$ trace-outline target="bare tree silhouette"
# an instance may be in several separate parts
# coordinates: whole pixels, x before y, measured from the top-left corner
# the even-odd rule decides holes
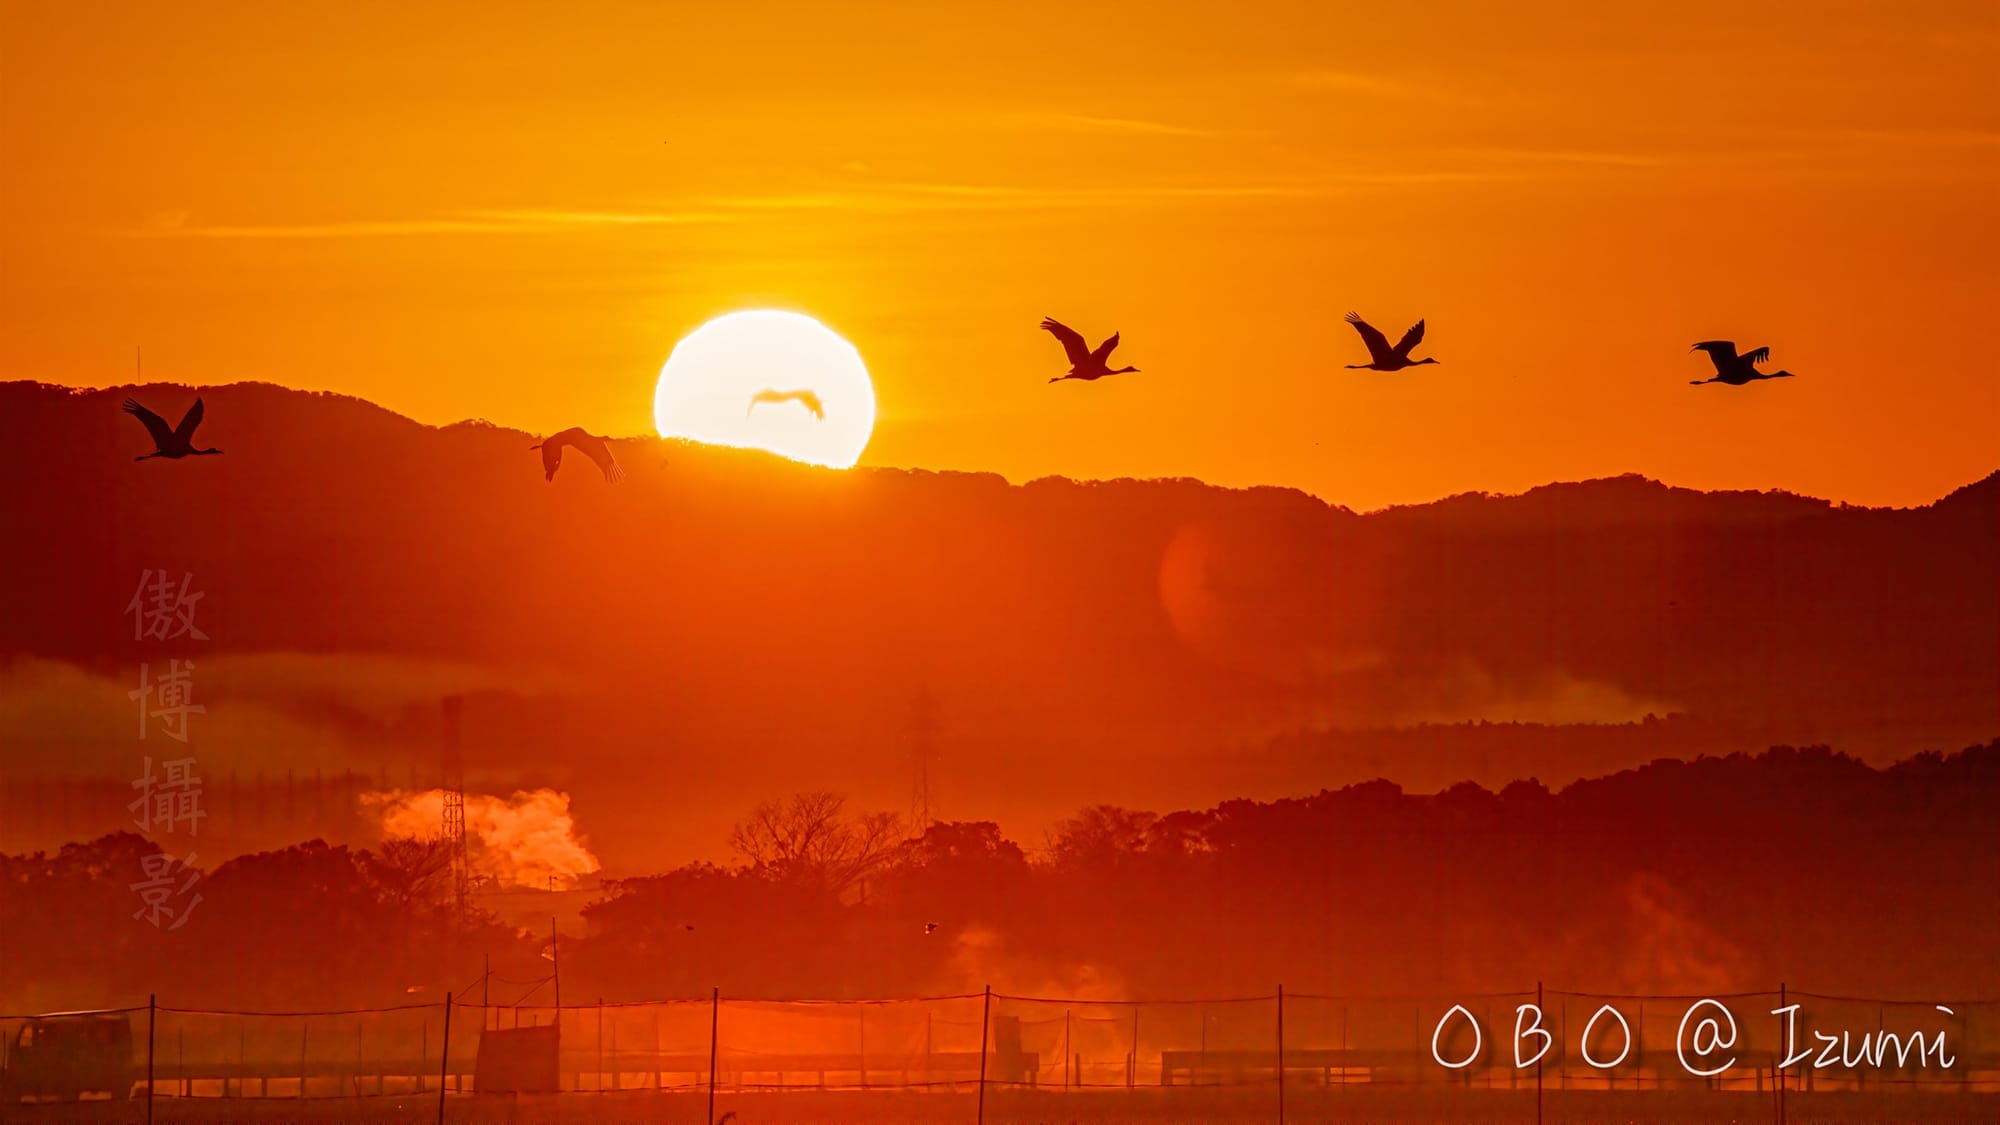
[[[844,814],[845,798],[830,792],[798,793],[784,800],[759,804],[747,820],[732,829],[729,845],[755,869],[789,882],[838,894],[890,861],[900,843],[900,821],[891,813],[872,813],[850,818]]]

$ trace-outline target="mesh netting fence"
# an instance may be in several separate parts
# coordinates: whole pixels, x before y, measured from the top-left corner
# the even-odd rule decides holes
[[[689,1000],[560,1006],[430,1003],[354,1011],[234,1012],[163,1006],[0,1017],[0,1068],[6,1105],[122,1099],[409,1099],[418,1095],[691,1094],[655,1118],[703,1120],[713,1096],[864,1092],[957,1095],[928,1102],[938,1118],[1046,1116],[1055,1097],[1080,1106],[1116,1099],[1124,1116],[1246,1117],[1327,1116],[1331,1098],[1399,1094],[1506,1110],[1472,1116],[1519,1117],[1524,1100],[1625,1092],[1729,1102],[1736,1117],[1753,1094],[1781,1116],[1784,1098],[1828,1093],[1989,1097],[2000,1089],[2000,1002],[1910,1002],[1781,991],[1700,997],[1624,996],[1538,990],[1468,996],[1382,997],[1295,995],[1143,1002],[973,994],[876,1001]]]

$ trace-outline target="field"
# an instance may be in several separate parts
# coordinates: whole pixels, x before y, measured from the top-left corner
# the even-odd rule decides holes
[[[1170,1125],[1208,1121],[1277,1122],[1278,1110],[1272,1091],[1125,1091],[1055,1092],[988,1090],[983,1120],[1008,1125],[1079,1123]],[[772,1123],[971,1123],[980,1120],[979,1100],[973,1092],[782,1092],[719,1094],[714,1108],[718,1119],[733,1112],[733,1125]],[[1526,1123],[1538,1120],[1532,1091],[1425,1092],[1311,1090],[1288,1095],[1284,1121],[1382,1123]],[[705,1093],[633,1091],[613,1094],[573,1094],[549,1097],[447,1096],[443,1107],[445,1121],[486,1125],[651,1122],[697,1125],[708,1120]],[[1777,1122],[1777,1107],[1769,1092],[1550,1091],[1543,1095],[1541,1121],[1576,1125]],[[225,1123],[417,1123],[438,1121],[439,1100],[434,1095],[309,1099],[158,1099],[152,1108],[154,1125],[221,1125]],[[1785,1120],[1830,1125],[1895,1122],[1916,1125],[1989,1124],[2000,1117],[2000,1094],[1934,1092],[1844,1093],[1789,1094]],[[135,1125],[147,1121],[145,1102],[141,1101],[8,1106],[0,1110],[0,1122]]]

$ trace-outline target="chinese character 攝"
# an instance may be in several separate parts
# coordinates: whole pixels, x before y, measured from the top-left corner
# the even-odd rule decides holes
[[[135,822],[142,831],[151,832],[156,825],[163,831],[172,832],[177,823],[184,824],[190,835],[198,834],[198,821],[208,814],[200,807],[201,779],[193,773],[194,758],[188,758],[163,761],[166,778],[160,781],[153,773],[153,760],[147,756],[144,760],[144,775],[132,782],[132,787],[141,790],[140,796],[128,805],[128,809],[136,813]]]

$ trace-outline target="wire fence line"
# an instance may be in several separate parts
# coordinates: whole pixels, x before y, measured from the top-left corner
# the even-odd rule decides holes
[[[241,1011],[161,1005],[0,1016],[0,1062],[6,1101],[64,1100],[96,1091],[120,1098],[305,1100],[437,1096],[440,1116],[448,1098],[484,1093],[708,1095],[782,1091],[923,1091],[974,1094],[983,1120],[988,1090],[1046,1094],[1127,1091],[1152,1098],[1255,1097],[1282,1121],[1287,1101],[1396,1089],[1475,1098],[1487,1091],[1662,1091],[1761,1094],[1781,1121],[1787,1095],[1823,1091],[1904,1092],[1943,1096],[2000,1092],[2000,1000],[1930,1002],[1778,990],[1698,996],[1595,993],[1537,988],[1509,992],[1382,996],[1289,993],[1230,998],[1133,1000],[1020,996],[991,992],[873,1000],[700,998],[587,1004],[489,1004],[454,994],[435,1002],[323,1011]]]

